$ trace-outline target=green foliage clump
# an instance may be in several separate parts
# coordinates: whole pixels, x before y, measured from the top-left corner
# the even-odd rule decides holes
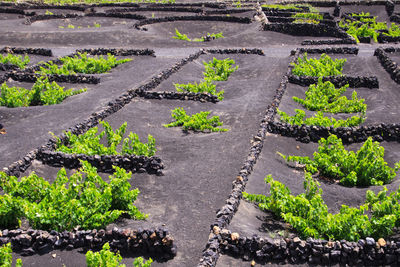
[[[127,126],[126,122],[121,125],[115,132],[111,127],[108,122],[100,121],[100,124],[104,127],[104,131],[97,135],[98,127],[94,127],[90,129],[85,133],[80,135],[76,135],[66,131],[67,141],[67,145],[62,144],[60,139],[56,137],[57,141],[57,150],[65,153],[74,154],[99,155],[120,155],[117,151],[117,146],[122,142],[122,154],[126,154],[141,155],[150,157],[154,155],[156,151],[155,143],[155,139],[152,135],[148,135],[148,143],[144,143],[140,142],[138,135],[135,133],[130,132],[127,138],[123,139],[124,134]],[[106,135],[107,146],[101,143],[101,139]]]
[[[370,37],[376,42],[378,42],[378,36],[381,34],[388,36],[395,37],[400,37],[400,30],[399,25],[395,23],[391,23],[391,27],[387,26],[386,22],[377,22],[375,16],[371,17],[369,13],[365,13],[352,13],[350,16],[356,20],[352,20],[344,18],[339,22],[339,27],[345,29],[348,34],[355,38],[356,41],[359,42],[359,37]]]
[[[345,150],[341,139],[334,135],[330,135],[327,139],[323,138],[319,139],[319,144],[318,151],[314,153],[313,158],[294,156],[286,156],[279,153],[287,162],[297,162],[304,165],[305,169],[313,174],[317,173],[321,176],[335,180],[339,180],[342,185],[347,186],[360,186],[381,185],[389,183],[396,176],[396,172],[400,167],[400,162],[395,164],[395,168],[389,167],[384,159],[384,148],[377,142],[373,142],[371,137],[368,138],[357,152]]]
[[[227,59],[220,60],[213,58],[214,59],[208,62],[203,62],[205,68],[205,72],[203,72],[204,77],[204,81],[199,83],[195,82],[186,84],[174,84],[177,91],[181,92],[185,91],[197,93],[208,93],[212,95],[217,96],[219,100],[223,100],[224,89],[217,92],[215,83],[214,85],[212,81],[226,81],[231,74],[238,69],[238,66],[232,67],[236,62],[232,59],[227,58]]]
[[[359,125],[365,121],[365,114],[361,112],[361,116],[357,115],[349,118],[345,120],[337,120],[331,116],[331,118],[325,117],[322,111],[318,111],[314,116],[307,118],[306,117],[305,111],[299,109],[295,109],[296,114],[294,116],[290,116],[286,113],[278,109],[277,112],[280,117],[280,120],[292,125],[313,125],[317,126],[328,127],[333,126],[334,128],[341,127],[350,127]]]
[[[271,9],[288,10],[288,9],[297,10],[301,10],[301,9],[298,5],[292,4],[285,5],[277,4],[265,4],[261,6],[267,8]]]
[[[400,37],[400,25],[399,25],[395,23],[391,23],[391,27],[389,29],[388,27],[388,32],[383,32],[383,35],[394,37]]]
[[[27,55],[24,56],[24,59],[21,58],[23,57],[19,55],[9,54],[9,53],[5,56],[1,54],[0,55],[0,63],[5,64],[11,64],[16,66],[21,69],[24,69],[27,64],[29,64],[30,60],[29,56]]]
[[[91,74],[100,73],[104,73],[110,70],[118,65],[131,61],[133,59],[125,59],[117,60],[112,54],[107,54],[107,58],[104,58],[101,54],[100,56],[88,57],[88,53],[81,53],[77,52],[79,53],[73,57],[67,57],[61,58],[62,65],[58,66],[51,61],[47,63],[44,63],[44,67],[41,65],[39,73],[44,74],[50,74],[69,75],[78,73]]]
[[[294,19],[293,23],[298,24],[318,24],[321,22],[318,20],[312,19],[300,18],[299,18],[295,20]]]
[[[126,267],[126,264],[121,264],[122,258],[119,252],[114,253],[110,250],[110,246],[108,242],[103,245],[102,251],[96,252],[88,251],[86,254],[86,259],[87,267]],[[139,257],[134,260],[133,265],[135,267],[150,267],[152,262],[151,257],[146,263],[142,257]]]
[[[329,81],[323,82],[321,77],[319,78],[318,83],[310,85],[307,91],[305,92],[306,98],[302,99],[297,97],[293,97],[293,101],[297,102],[307,109],[313,111],[320,111],[332,113],[347,113],[366,112],[366,106],[368,105],[364,104],[365,99],[359,99],[357,96],[357,92],[353,91],[352,95],[352,99],[350,100],[345,96],[341,96],[346,90],[350,86],[346,85],[340,88],[336,89],[334,85]]]
[[[221,60],[219,60],[215,58],[208,62],[202,62],[205,67],[205,72],[203,72],[206,81],[226,81],[231,74],[232,73],[237,70],[239,66],[232,67],[235,63],[236,62],[232,59],[228,58]]]
[[[185,34],[180,33],[177,28],[175,28],[175,32],[176,36],[173,36],[173,39],[175,39],[187,41],[192,42],[204,42],[207,40],[212,40],[221,38],[225,38],[224,37],[222,32],[218,33],[211,33],[213,34],[207,33],[208,34],[204,37],[203,37],[191,39]]]
[[[59,171],[56,180],[51,184],[43,178],[39,177],[33,172],[28,177],[22,177],[19,182],[17,177],[7,175],[0,171],[0,186],[4,192],[0,197],[0,227],[18,226],[18,222],[24,217],[29,221],[30,226],[36,229],[61,231],[70,230],[77,226],[86,229],[97,229],[102,228],[114,221],[122,215],[126,214],[135,219],[145,219],[147,215],[140,212],[133,204],[139,193],[138,189],[130,190],[131,186],[129,182],[132,175],[121,168],[114,167],[115,171],[113,175],[109,177],[109,182],[104,181],[97,173],[96,168],[92,167],[88,162],[82,161],[82,167],[68,178],[64,167]],[[15,211],[10,213],[15,207]]]
[[[171,115],[176,121],[164,125],[164,127],[174,127],[181,126],[184,131],[192,130],[197,131],[223,132],[229,131],[228,129],[222,128],[216,128],[223,125],[218,116],[214,116],[209,119],[207,117],[211,112],[209,111],[197,113],[191,116],[187,115],[185,110],[182,108],[176,108],[171,111]]]
[[[72,89],[64,90],[64,87],[59,86],[56,82],[49,82],[48,78],[44,77],[39,77],[30,90],[19,87],[8,87],[5,81],[0,88],[0,106],[13,107],[21,107],[41,105],[48,105],[59,104],[68,97],[79,94],[86,91],[86,88],[77,90]]]
[[[297,63],[291,63],[291,66],[293,66],[292,73],[299,76],[314,76],[318,77],[327,76],[333,76],[342,75],[343,66],[347,59],[338,59],[332,60],[327,54],[322,54],[319,59],[315,58],[308,58],[306,52],[303,56],[298,58]]]
[[[327,206],[322,198],[322,190],[319,186],[319,183],[312,178],[310,173],[306,172],[305,175],[304,188],[305,192],[296,196],[292,195],[290,189],[283,184],[274,180],[269,174],[264,181],[270,185],[270,196],[243,193],[244,198],[249,201],[258,203],[259,208],[265,211],[270,211],[281,217],[295,229],[299,234],[303,238],[311,237],[320,239],[339,240],[357,241],[361,238],[370,237],[378,238],[387,236],[393,233],[394,227],[400,226],[400,188],[388,196],[386,186],[377,194],[369,190],[367,191],[365,203],[356,209],[343,204],[338,214],[329,213]],[[370,218],[367,213],[371,214]]]
[[[323,20],[323,15],[322,15],[318,13],[297,13],[293,15],[290,17],[297,18],[301,18],[315,20]]]
[[[12,252],[11,243],[8,243],[0,247],[0,266],[3,267],[11,267],[12,265],[12,258],[13,260]],[[21,259],[17,259],[16,262],[15,267],[20,267],[22,266],[22,262]]]
[[[208,80],[198,83],[197,82],[185,84],[174,84],[175,88],[178,92],[184,92],[184,91],[196,93],[208,93],[212,95],[217,96],[219,100],[223,100],[223,98],[224,90],[218,91],[217,93],[216,87],[217,86]]]
[[[298,11],[307,10],[312,13],[318,13],[319,11],[319,9],[312,6],[313,5],[307,4],[284,4],[286,5],[280,4],[263,4],[262,7],[271,9],[286,10],[292,10],[297,12]]]

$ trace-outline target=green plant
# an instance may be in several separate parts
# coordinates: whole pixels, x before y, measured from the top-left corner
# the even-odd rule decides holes
[[[323,20],[323,15],[322,15],[318,13],[296,13],[290,17],[297,18],[301,18],[315,20]]]
[[[49,11],[50,10],[46,10],[45,13],[45,15],[54,15],[54,13]]]
[[[291,66],[293,66],[292,73],[299,76],[315,76],[319,77],[326,76],[336,76],[342,74],[343,66],[347,59],[338,59],[332,60],[327,54],[322,54],[319,59],[315,58],[308,58],[306,52],[303,56],[298,58],[296,63],[291,63]]]
[[[299,19],[295,19],[293,22],[293,23],[298,24],[304,24],[302,23],[311,24],[318,24],[321,22],[319,21],[314,19],[298,18]]]
[[[270,185],[270,196],[243,193],[243,197],[249,201],[258,203],[259,208],[266,211],[268,210],[281,217],[295,229],[300,236],[304,238],[311,237],[320,239],[356,241],[362,238],[371,236],[376,238],[385,237],[391,234],[394,228],[400,226],[400,188],[388,196],[386,186],[377,194],[369,190],[367,191],[365,204],[357,208],[344,205],[343,204],[338,214],[329,213],[327,206],[322,198],[323,190],[319,187],[319,183],[312,178],[310,173],[305,172],[304,188],[305,192],[296,196],[292,195],[290,190],[283,184],[274,180],[269,174],[264,181]],[[369,218],[368,213],[371,214]]]
[[[175,28],[175,32],[176,36],[173,36],[173,39],[183,40],[191,42],[189,41],[191,41],[186,34],[182,34],[177,30],[179,29]]]
[[[112,54],[107,54],[107,58],[104,58],[102,55],[93,57],[88,57],[88,53],[81,53],[77,52],[79,53],[73,57],[67,57],[61,58],[62,65],[58,66],[51,61],[47,63],[44,63],[44,67],[40,66],[40,71],[37,71],[43,75],[48,74],[54,74],[69,75],[79,73],[89,74],[100,73],[104,73],[121,64],[131,61],[133,59],[125,59],[117,60]]]
[[[86,254],[86,259],[87,267],[126,267],[126,264],[121,264],[122,258],[119,252],[114,253],[110,250],[110,246],[108,242],[103,245],[103,246],[101,251],[97,252],[88,251]],[[151,258],[147,261],[145,263],[143,257],[139,257],[134,260],[133,265],[135,267],[150,267],[152,262]]]
[[[242,6],[241,1],[239,0],[235,2],[233,2],[233,6],[237,8],[241,8]]]
[[[129,182],[132,175],[121,168],[114,166],[115,173],[109,177],[109,182],[104,181],[97,173],[96,169],[87,162],[81,161],[82,167],[68,178],[64,167],[59,171],[55,180],[52,184],[32,172],[29,176],[19,179],[13,176],[9,176],[0,171],[0,186],[4,192],[0,197],[0,201],[4,203],[3,199],[8,198],[8,205],[0,205],[0,227],[11,227],[10,223],[3,225],[4,222],[14,222],[13,226],[17,226],[16,222],[25,216],[32,228],[46,230],[69,230],[79,225],[83,229],[103,228],[124,214],[136,219],[144,219],[147,215],[141,213],[133,204],[139,193],[138,189],[130,190],[131,186]],[[7,217],[11,214],[7,212],[13,204],[18,210],[12,214],[13,218]]]
[[[300,5],[290,4],[285,5],[275,4],[265,4],[261,6],[267,8],[272,9],[276,9],[285,10],[289,9],[296,10],[300,10],[302,9],[298,6]]]
[[[392,22],[392,27],[388,29],[386,22],[377,22],[375,17],[370,17],[370,13],[365,13],[354,13],[350,16],[357,20],[351,20],[344,18],[339,23],[339,27],[345,29],[348,34],[354,37],[357,42],[359,42],[359,37],[370,37],[376,42],[378,42],[378,36],[380,35],[380,31],[384,30],[383,35],[396,36],[396,24]],[[387,31],[388,33],[384,32]]]
[[[178,92],[189,91],[187,92],[200,93],[208,93],[212,95],[217,96],[219,100],[223,100],[224,90],[219,91],[217,92],[215,84],[208,80],[198,83],[197,82],[185,84],[174,84],[175,88]]]
[[[70,96],[76,95],[86,91],[86,88],[77,90],[69,89],[64,91],[64,87],[59,86],[56,82],[49,82],[47,77],[40,77],[34,84],[31,90],[19,87],[8,87],[5,81],[0,88],[1,91],[0,96],[0,106],[13,107],[22,107],[40,105],[48,105],[59,104],[65,99]]]
[[[321,176],[335,180],[339,180],[342,185],[347,186],[360,186],[381,185],[389,183],[396,176],[396,172],[400,167],[400,162],[396,163],[394,169],[388,166],[384,159],[384,148],[380,146],[379,142],[373,142],[371,137],[368,138],[357,152],[351,151],[347,151],[344,147],[341,139],[334,135],[330,135],[327,139],[321,138],[318,143],[319,143],[318,151],[314,153],[312,160],[308,157],[288,156],[278,153],[284,159],[289,162],[297,162],[304,165],[305,170],[314,174],[317,173]]]
[[[24,59],[21,58],[23,57],[19,55],[9,54],[9,53],[5,56],[1,54],[0,55],[0,63],[5,64],[9,64],[16,65],[18,68],[23,69],[24,69],[27,64],[29,64],[30,60],[29,56],[27,55],[24,56]]]
[[[192,42],[203,42],[211,40],[220,38],[224,38],[224,37],[221,31],[221,33],[211,33],[213,34],[207,33],[207,35],[206,36],[198,38],[191,39],[185,34],[180,33],[178,30],[178,29],[175,28],[175,34],[177,35],[172,37],[175,39],[182,40]]]
[[[3,267],[11,267],[12,265],[12,258],[13,260],[12,252],[11,243],[8,243],[0,247],[0,266]],[[15,267],[20,267],[22,266],[22,262],[21,259],[17,259],[16,262]]]
[[[313,111],[320,111],[332,113],[346,113],[365,112],[367,106],[364,102],[364,99],[359,99],[357,96],[357,92],[353,91],[352,95],[352,99],[350,100],[345,96],[341,96],[346,90],[350,86],[346,85],[338,89],[329,81],[323,82],[322,77],[318,79],[318,83],[310,85],[308,89],[305,94],[307,98],[303,99],[297,97],[293,97],[293,101],[297,102],[307,109]]]
[[[223,132],[228,131],[228,129],[222,128],[216,128],[223,125],[218,116],[214,116],[209,119],[207,117],[212,112],[208,111],[197,113],[191,116],[187,115],[185,110],[182,108],[176,108],[171,111],[171,116],[176,120],[168,124],[164,124],[164,127],[174,127],[181,126],[184,131],[192,130],[197,131]]]
[[[101,26],[101,24],[95,22],[93,26],[96,28],[100,28]]]
[[[203,72],[206,81],[226,81],[231,74],[232,73],[237,70],[239,66],[232,67],[235,63],[236,62],[232,59],[228,58],[221,60],[219,60],[215,58],[214,57],[212,61],[206,62],[203,61],[203,65],[205,66],[205,72]]]
[[[333,126],[334,128],[341,127],[350,127],[359,125],[364,122],[365,118],[364,113],[361,113],[361,116],[356,115],[349,118],[345,120],[337,120],[333,117],[329,118],[324,116],[323,112],[319,111],[312,117],[306,118],[305,111],[299,109],[295,109],[296,114],[294,116],[290,116],[284,112],[278,109],[277,112],[280,117],[280,120],[292,125],[313,125],[317,126],[328,127]]]
[[[127,126],[126,122],[121,125],[115,132],[111,127],[108,122],[100,121],[100,124],[104,127],[104,131],[97,135],[98,127],[94,127],[90,129],[85,133],[80,135],[76,135],[66,131],[67,141],[67,145],[62,144],[61,140],[56,137],[57,141],[57,150],[65,153],[74,154],[99,155],[120,155],[117,151],[117,147],[122,141],[122,154],[128,154],[141,155],[150,157],[154,155],[156,151],[155,143],[155,139],[152,135],[148,135],[148,143],[141,143],[137,134],[130,132],[127,138],[123,139],[124,134]],[[107,146],[101,143],[101,140],[105,134],[107,141]]]
[[[388,27],[388,32],[383,32],[383,35],[394,37],[400,37],[400,25],[398,25],[395,23],[391,23],[391,27],[389,29]]]

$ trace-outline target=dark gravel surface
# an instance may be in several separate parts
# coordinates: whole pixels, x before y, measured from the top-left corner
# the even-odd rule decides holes
[[[249,54],[224,54],[206,53],[187,64],[151,90],[175,92],[174,83],[200,82],[203,77],[203,61],[208,61],[215,57],[219,59],[232,58],[240,68],[225,81],[216,82],[218,90],[225,90],[225,99],[217,103],[194,101],[145,99],[136,96],[126,106],[104,119],[115,128],[124,122],[128,123],[127,131],[137,132],[141,140],[146,140],[148,133],[156,138],[157,154],[164,164],[163,176],[135,173],[130,183],[141,192],[136,203],[140,210],[150,215],[146,221],[122,219],[106,227],[141,228],[164,226],[168,228],[178,248],[178,256],[166,262],[157,261],[151,266],[197,266],[208,239],[211,225],[215,219],[216,211],[223,206],[232,189],[232,185],[248,155],[253,136],[257,134],[266,111],[273,99],[290,61],[290,51],[300,47],[303,40],[324,40],[333,38],[321,37],[301,37],[261,30],[261,24],[253,19],[250,24],[221,21],[174,21],[144,25],[145,31],[133,28],[138,19],[84,16],[87,12],[66,9],[48,8],[55,14],[78,14],[82,17],[40,20],[28,25],[25,17],[15,14],[0,13],[0,48],[6,46],[50,48],[54,57],[32,56],[32,64],[70,54],[81,48],[99,48],[154,49],[156,57],[144,56],[131,56],[132,61],[116,67],[108,73],[95,75],[101,79],[99,84],[60,84],[68,88],[88,88],[87,92],[67,99],[59,105],[16,108],[0,107],[0,121],[7,133],[0,135],[0,168],[8,167],[12,163],[23,158],[27,153],[45,144],[50,138],[49,132],[59,134],[107,107],[109,102],[159,76],[161,71],[170,69],[177,63],[202,49],[213,48],[258,48],[263,50],[264,56]],[[366,125],[382,123],[398,123],[399,85],[394,82],[373,55],[377,44],[361,44],[359,55],[333,55],[334,58],[348,58],[343,72],[347,75],[378,76],[380,89],[357,88],[358,95],[365,98],[368,106]],[[285,154],[312,155],[318,145],[314,143],[304,144],[283,136],[267,134],[262,151],[247,184],[246,191],[252,193],[265,193],[269,187],[262,180],[267,174],[284,183],[296,194],[303,191],[303,172],[288,166],[276,156],[276,150]],[[286,225],[270,214],[262,212],[252,204],[242,201],[237,212],[228,228],[245,236],[259,235],[273,237],[295,234]],[[202,111],[211,111],[211,115],[219,115],[228,131],[223,133],[185,133],[179,128],[166,128],[162,125],[171,121],[171,110],[177,107],[183,107],[191,114]],[[366,189],[377,191],[381,187],[361,188],[349,188],[321,181],[323,196],[331,212],[337,212],[342,204],[357,206],[363,202]],[[24,266],[85,266],[84,252],[77,249],[70,251],[55,250],[47,254],[22,257]],[[289,83],[279,108],[289,113],[299,106],[291,100],[292,96],[303,96],[307,88]],[[342,6],[341,12],[370,12],[378,17],[378,21],[389,21],[383,6]],[[223,32],[224,38],[207,42],[189,42],[173,39],[176,29],[192,38],[198,38],[208,33]],[[52,182],[59,168],[44,165],[36,159],[24,174],[34,171]],[[123,12],[156,18],[176,16],[194,16],[195,12],[183,12],[156,10]],[[400,148],[397,142],[382,142],[386,152],[385,158],[391,166],[400,159]],[[220,13],[222,9],[194,6],[207,12],[217,11],[211,16],[253,18],[254,11],[235,13]],[[222,254],[216,266],[251,266],[249,262]],[[124,255],[123,263],[131,266],[135,255]],[[398,175],[388,187],[390,191],[399,188]],[[10,80],[9,85],[31,87],[32,83],[23,83]],[[96,12],[108,12],[116,7],[95,7]],[[47,9],[31,9],[38,14],[44,14]],[[321,11],[333,13],[333,8],[322,8]],[[357,149],[361,144],[352,144],[348,149]],[[399,58],[396,54],[390,56],[399,64]],[[102,27],[91,27],[98,22]],[[74,29],[68,28],[68,24],[75,25]]]

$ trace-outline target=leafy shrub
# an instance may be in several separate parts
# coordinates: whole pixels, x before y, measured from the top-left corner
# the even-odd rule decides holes
[[[321,196],[323,192],[317,181],[313,180],[310,173],[306,172],[305,175],[304,188],[305,192],[296,196],[292,195],[290,189],[283,184],[274,180],[269,174],[264,181],[270,185],[270,196],[249,194],[244,192],[243,197],[249,201],[258,203],[259,208],[266,211],[270,211],[284,219],[287,223],[291,224],[301,237],[305,238],[310,237],[321,239],[357,241],[361,238],[369,237],[371,236],[375,238],[385,237],[393,233],[393,228],[400,226],[400,188],[388,196],[386,186],[377,194],[369,190],[367,191],[365,203],[356,209],[343,204],[338,214],[332,214],[328,212],[328,208]]]
[[[297,18],[309,19],[318,21],[319,20],[323,20],[323,15],[322,15],[318,13],[297,13],[293,15],[290,17]]]
[[[23,57],[19,55],[9,54],[9,53],[5,56],[1,54],[0,55],[0,63],[5,64],[9,64],[16,65],[18,68],[23,69],[24,69],[26,65],[30,62],[30,59],[28,55],[25,55],[23,60],[22,58]]]
[[[388,167],[384,159],[384,148],[380,146],[379,142],[373,142],[370,136],[363,145],[357,152],[351,151],[347,151],[342,144],[342,140],[335,135],[330,135],[327,139],[321,138],[318,143],[319,143],[318,151],[314,153],[313,160],[308,157],[290,156],[286,156],[279,153],[286,161],[297,162],[304,165],[305,169],[314,174],[318,172],[321,176],[336,180],[340,180],[340,183],[345,186],[358,186],[381,185],[389,183],[396,176],[396,172],[400,167],[400,162],[395,164],[395,168]]]
[[[98,127],[94,127],[90,129],[85,133],[80,135],[76,135],[66,131],[67,140],[67,144],[63,145],[60,139],[56,137],[57,141],[57,151],[59,151],[70,154],[102,155],[120,155],[117,151],[117,147],[122,141],[122,154],[128,154],[141,155],[150,157],[154,155],[156,151],[155,143],[155,139],[152,135],[148,135],[148,143],[141,143],[137,134],[130,132],[127,138],[122,139],[127,126],[126,122],[121,125],[115,132],[111,127],[108,122],[100,121],[100,124],[104,127],[104,131],[97,135]],[[106,135],[107,141],[107,146],[102,144],[101,140],[104,135]]]
[[[11,267],[12,265],[12,258],[13,260],[12,252],[11,243],[8,243],[0,247],[0,266],[3,267]],[[16,262],[15,267],[20,267],[22,266],[22,262],[21,259],[17,259]]]
[[[58,66],[51,61],[47,63],[44,63],[44,67],[41,65],[39,73],[44,74],[52,74],[69,75],[78,73],[91,74],[100,73],[104,73],[110,70],[118,65],[131,61],[133,59],[125,59],[117,60],[114,55],[108,54],[106,59],[101,54],[100,56],[88,57],[88,53],[81,53],[77,52],[79,53],[73,57],[67,57],[61,58],[62,65]]]
[[[305,24],[303,23],[310,24],[319,24],[320,22],[320,21],[312,19],[299,18],[295,20],[294,19],[293,23],[298,24]]]
[[[88,162],[82,161],[82,167],[68,178],[64,167],[59,171],[56,180],[51,184],[43,178],[39,177],[33,172],[28,176],[20,179],[0,172],[0,185],[4,192],[1,198],[10,200],[0,207],[0,227],[10,227],[10,222],[14,222],[13,226],[17,226],[16,222],[23,217],[28,219],[30,226],[37,229],[62,231],[71,229],[79,225],[84,229],[102,228],[114,221],[124,213],[135,219],[144,219],[147,215],[142,214],[133,204],[139,193],[138,189],[130,190],[131,186],[129,182],[132,175],[121,168],[114,167],[115,171],[113,175],[109,177],[109,182],[104,181],[97,173],[96,168],[92,167]],[[9,209],[16,206],[18,212],[13,212],[11,219]],[[9,223],[4,226],[4,222]]]
[[[189,91],[187,92],[200,93],[208,93],[212,95],[217,96],[219,100],[223,100],[223,99],[224,90],[217,92],[215,84],[208,80],[198,83],[197,82],[185,84],[174,84],[175,88],[178,92]]]
[[[177,35],[172,37],[175,39],[182,40],[192,42],[202,42],[211,40],[215,39],[224,38],[223,34],[222,32],[218,33],[211,33],[213,34],[207,33],[208,34],[204,37],[203,37],[191,39],[185,34],[180,33],[178,30],[178,29],[175,28],[175,34]]]
[[[19,87],[8,87],[5,81],[0,88],[0,105],[8,107],[22,107],[40,105],[48,105],[59,104],[65,99],[70,96],[76,95],[86,91],[86,88],[77,90],[69,89],[64,91],[64,87],[59,86],[56,82],[49,82],[48,78],[44,77],[39,77],[30,90]]]
[[[343,18],[339,23],[339,26],[344,29],[345,29],[348,34],[354,37],[357,42],[359,42],[359,37],[370,37],[376,42],[378,42],[378,36],[381,34],[380,31],[383,31],[383,35],[389,36],[396,37],[400,36],[400,31],[399,27],[396,23],[392,23],[390,29],[385,22],[377,22],[375,16],[371,18],[369,13],[365,13],[355,13],[351,14],[351,17],[355,18],[355,21]]]
[[[290,4],[286,5],[276,4],[265,4],[261,6],[267,8],[271,9],[275,9],[284,10],[291,9],[296,10],[300,10],[302,9],[298,6],[300,5]]]
[[[300,76],[315,76],[319,77],[326,76],[336,76],[342,74],[343,66],[347,59],[338,59],[332,60],[327,54],[322,54],[319,59],[313,58],[308,58],[306,52],[303,56],[298,58],[297,63],[291,63],[291,66],[295,66],[292,70],[293,74]]]
[[[110,250],[110,246],[108,242],[103,245],[102,251],[96,252],[88,251],[86,254],[86,259],[87,267],[126,267],[126,264],[121,264],[122,258],[119,252],[114,253]],[[139,257],[134,260],[133,265],[135,267],[150,267],[152,262],[151,258],[147,261],[145,263],[143,257]]]
[[[346,85],[338,89],[329,81],[323,82],[321,77],[319,78],[318,83],[310,85],[307,91],[305,92],[306,98],[302,99],[297,97],[293,97],[293,101],[297,102],[307,109],[313,111],[322,111],[332,113],[346,113],[365,112],[367,106],[364,102],[364,99],[359,99],[357,96],[357,92],[353,91],[352,95],[352,99],[350,100],[345,96],[341,96],[346,90],[350,86]]]
[[[388,27],[388,32],[383,32],[383,35],[394,37],[400,37],[400,25],[398,25],[395,23],[391,23],[391,27],[389,29]]]
[[[203,72],[206,82],[207,80],[212,81],[226,81],[231,74],[232,73],[237,70],[239,66],[232,67],[235,63],[236,62],[232,59],[228,58],[221,60],[219,60],[215,58],[212,58],[214,59],[208,62],[202,62],[205,67],[205,72]]]
[[[337,120],[333,117],[329,118],[324,116],[323,112],[319,111],[312,117],[306,118],[305,111],[299,109],[295,109],[296,114],[294,116],[290,116],[284,112],[278,109],[277,112],[280,117],[280,120],[292,125],[313,125],[317,126],[328,127],[333,126],[334,128],[341,127],[350,127],[359,125],[364,122],[365,118],[364,113],[361,113],[361,117],[357,115],[345,120]]]
[[[191,39],[185,34],[181,34],[178,30],[179,29],[175,28],[175,32],[176,36],[173,36],[173,39],[183,40],[185,41],[189,41],[190,43]]]
[[[207,130],[211,132],[224,132],[229,130],[222,128],[217,128],[217,126],[221,126],[224,124],[220,121],[218,116],[214,116],[209,119],[207,117],[211,112],[209,111],[197,113],[191,116],[187,115],[185,110],[182,108],[176,108],[171,111],[171,115],[176,121],[164,125],[164,127],[174,127],[181,126],[184,131],[192,130],[197,131],[205,131]]]
[[[236,62],[232,59],[227,58],[227,59],[220,60],[213,58],[214,59],[208,62],[203,62],[205,68],[205,72],[203,72],[204,77],[204,81],[199,83],[195,82],[186,84],[174,84],[177,91],[181,92],[185,91],[197,93],[208,93],[212,95],[217,96],[219,100],[223,100],[224,90],[217,92],[216,85],[211,82],[216,81],[226,81],[231,74],[238,69],[238,66],[232,67]]]

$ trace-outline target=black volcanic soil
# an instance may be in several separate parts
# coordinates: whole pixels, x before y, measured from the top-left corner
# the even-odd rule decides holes
[[[77,18],[40,20],[29,25],[23,15],[0,13],[0,48],[6,46],[50,48],[54,57],[33,56],[31,65],[43,60],[49,60],[70,54],[81,48],[120,48],[133,49],[148,48],[154,50],[156,57],[144,56],[131,56],[132,61],[114,68],[109,73],[94,75],[101,78],[100,84],[77,84],[61,83],[68,88],[88,88],[87,92],[67,99],[59,105],[16,108],[0,107],[0,122],[8,133],[0,136],[0,167],[4,168],[21,159],[30,151],[43,145],[49,140],[51,131],[57,135],[88,118],[91,114],[107,107],[109,102],[159,76],[160,72],[171,68],[177,63],[202,49],[213,48],[260,48],[266,55],[220,54],[207,53],[188,63],[151,91],[175,91],[174,83],[201,82],[204,62],[214,58],[232,58],[240,68],[225,81],[216,83],[218,90],[225,90],[225,100],[215,103],[174,100],[152,100],[136,97],[127,105],[105,119],[115,128],[124,122],[128,123],[127,132],[134,131],[144,141],[149,133],[156,138],[157,154],[165,165],[164,176],[134,173],[131,185],[140,189],[141,193],[136,203],[140,210],[149,214],[147,221],[120,220],[107,227],[167,227],[178,247],[178,255],[167,262],[155,262],[152,266],[197,266],[208,239],[210,227],[215,218],[215,212],[222,207],[231,191],[232,184],[248,154],[252,137],[257,134],[261,122],[288,67],[290,51],[300,46],[303,40],[324,40],[333,38],[321,37],[296,37],[276,32],[262,31],[260,23],[254,20],[249,24],[219,21],[174,21],[144,25],[147,31],[134,28],[137,19],[85,16]],[[348,58],[344,72],[349,75],[378,76],[380,89],[356,88],[359,96],[365,97],[368,107],[366,125],[380,123],[398,123],[399,85],[394,82],[372,54],[378,44],[362,44],[359,55],[337,55],[333,56]],[[265,193],[268,188],[263,179],[268,173],[283,182],[296,194],[302,193],[303,173],[289,167],[276,156],[276,151],[288,154],[311,155],[317,147],[316,143],[304,144],[283,136],[267,134],[261,155],[250,176],[246,191],[253,193]],[[259,210],[253,204],[242,201],[237,212],[228,228],[243,235],[250,236],[254,234],[276,236],[287,234],[285,224],[270,215]],[[219,115],[228,131],[223,133],[185,133],[179,128],[166,128],[162,125],[171,121],[171,109],[182,106],[191,114],[202,111],[211,111],[211,115]],[[345,188],[337,184],[320,183],[324,191],[323,197],[332,212],[337,212],[341,204],[357,206],[363,202],[367,188]],[[48,254],[22,257],[24,266],[85,266],[85,256],[81,250],[65,251],[56,250]],[[287,113],[299,107],[290,97],[304,95],[305,88],[289,83],[279,108]],[[208,33],[223,32],[224,38],[202,43],[172,39],[176,29],[192,38],[197,38]],[[388,20],[383,6],[376,7],[362,6],[342,6],[342,12],[370,12],[378,17],[378,21]],[[59,168],[49,167],[34,159],[31,167],[24,174],[34,171],[52,182]],[[189,15],[195,15],[195,12],[142,11],[123,12],[158,18]],[[400,159],[400,144],[383,142],[387,154],[385,158],[391,166]],[[248,262],[221,255],[218,266],[250,266]],[[55,14],[86,14],[87,12],[49,8]],[[253,18],[254,11],[228,14],[234,17]],[[389,190],[398,189],[399,181],[397,176],[388,186]],[[128,266],[132,264],[133,256],[128,254],[123,260]],[[30,87],[32,83],[21,83],[9,80],[9,84]],[[95,12],[104,12],[115,7],[95,7]],[[46,13],[46,9],[27,9],[26,12]],[[219,11],[224,10],[195,6],[206,11]],[[361,144],[352,144],[349,149],[357,149]],[[321,11],[332,12],[334,8],[322,8]],[[100,28],[91,27],[95,22],[101,24]],[[67,28],[68,24],[75,25],[74,29]],[[399,63],[397,54],[391,56]],[[227,14],[214,14],[221,17]],[[376,191],[379,187],[370,187]],[[6,72],[0,72],[0,77]]]

